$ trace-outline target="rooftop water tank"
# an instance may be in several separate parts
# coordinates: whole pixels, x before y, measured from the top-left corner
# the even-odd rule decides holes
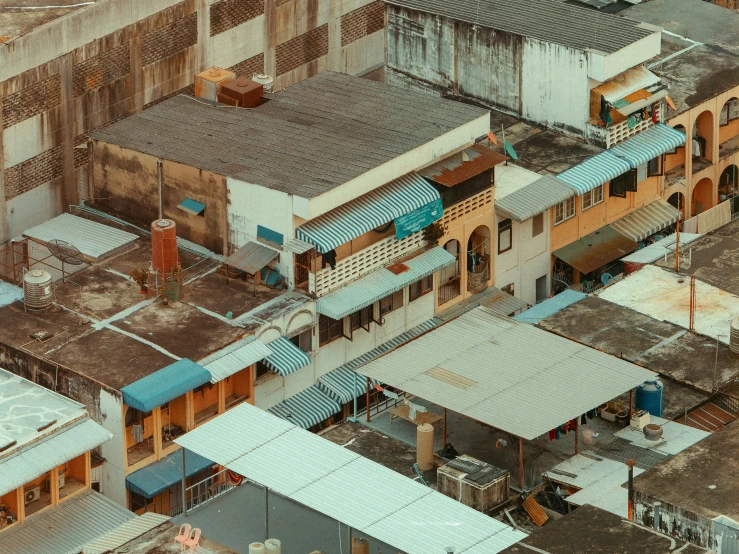
[[[265,74],[260,74],[254,73],[251,79],[253,82],[263,85],[263,93],[271,93],[273,90],[273,83],[274,79],[270,76]]]
[[[647,381],[637,387],[635,398],[635,408],[638,410],[646,410],[650,415],[660,417],[662,416],[663,406],[663,385],[659,379],[652,381]]]
[[[52,290],[52,279],[51,274],[44,270],[37,269],[26,272],[23,277],[24,303],[27,309],[40,310],[47,308],[52,304],[53,291]]]
[[[178,256],[176,226],[174,221],[167,219],[161,219],[153,222],[151,226],[152,238],[152,270],[167,273],[178,265]]]
[[[251,554],[265,554],[265,547],[263,543],[257,542],[255,542],[248,545],[248,553]]]
[[[266,554],[281,554],[281,542],[277,539],[272,538],[266,540],[264,544],[266,550]]]
[[[736,354],[739,354],[739,317],[731,321],[730,328],[730,342],[729,347],[731,351]]]

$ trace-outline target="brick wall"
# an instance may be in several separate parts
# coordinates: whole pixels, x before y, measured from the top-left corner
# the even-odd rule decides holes
[[[177,20],[170,24],[143,35],[142,40],[142,67],[164,59],[196,44],[198,32],[197,27],[197,13],[195,12]]]
[[[233,72],[237,75],[251,77],[255,72],[260,74],[264,72],[264,54],[262,53],[247,59],[233,66],[228,68],[228,70]]]
[[[13,198],[36,187],[62,176],[63,172],[61,146],[57,146],[17,165],[9,167],[4,170],[4,181],[6,200]]]
[[[341,19],[341,43],[342,47],[354,42],[361,38],[383,29],[384,27],[384,3],[377,1],[345,14]]]
[[[24,88],[17,92],[7,95],[3,100],[2,108],[3,122],[3,128],[9,127],[34,116],[59,106],[61,97],[61,79],[58,74]]]
[[[210,10],[210,36],[217,35],[235,27],[247,21],[264,14],[264,0],[222,0],[211,5]]]
[[[276,71],[277,75],[281,75],[299,67],[311,61],[315,60],[328,53],[328,25],[325,24],[317,28],[283,43],[276,47]]]
[[[73,89],[75,97],[80,96],[86,92],[92,91],[123,77],[127,76],[130,72],[130,44],[125,44],[75,65],[73,69]]]

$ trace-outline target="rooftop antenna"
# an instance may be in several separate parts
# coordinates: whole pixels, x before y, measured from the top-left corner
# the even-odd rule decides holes
[[[47,242],[47,247],[52,255],[61,262],[62,266],[61,270],[62,274],[62,284],[68,281],[65,270],[65,264],[72,266],[79,266],[85,263],[83,254],[73,245],[62,240],[54,239]],[[71,283],[79,285],[73,281],[69,280]]]

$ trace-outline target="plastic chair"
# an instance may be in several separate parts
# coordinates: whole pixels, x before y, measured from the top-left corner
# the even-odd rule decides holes
[[[613,279],[613,276],[609,273],[605,273],[601,275],[601,281],[603,285],[604,286],[608,286]]]
[[[184,542],[190,538],[192,528],[190,524],[185,523],[181,525],[178,534],[174,539],[173,544],[179,542],[180,544],[180,551],[184,551]]]
[[[187,546],[190,552],[195,552],[196,547],[199,545],[199,541],[201,534],[201,528],[193,528],[191,537],[183,542],[183,546]]]

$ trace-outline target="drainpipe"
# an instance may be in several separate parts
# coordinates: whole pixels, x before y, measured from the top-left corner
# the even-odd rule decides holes
[[[162,160],[158,158],[157,162],[158,184],[158,217],[160,220],[163,219],[162,198],[163,171],[163,167]]]
[[[654,504],[654,529],[659,531],[660,527],[660,510],[661,502],[657,501]]]
[[[628,518],[630,521],[634,521],[634,502],[633,469],[635,465],[635,460],[631,459],[626,462],[626,464],[628,467]]]

